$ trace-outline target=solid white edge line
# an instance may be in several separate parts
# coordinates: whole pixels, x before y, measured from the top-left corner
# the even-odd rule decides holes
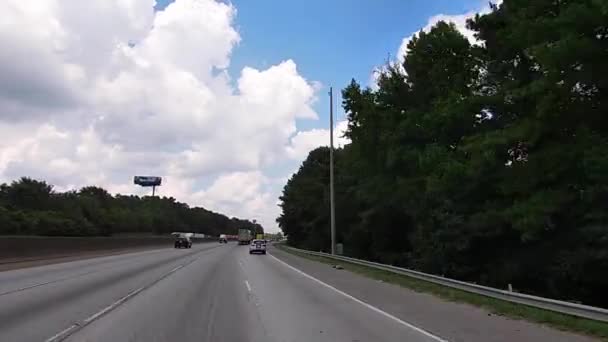
[[[436,341],[441,342],[450,342],[427,331],[403,320],[361,300],[346,293],[314,277],[294,267],[279,259],[272,255],[270,255],[273,259],[284,265],[294,271],[342,295],[366,307],[371,310],[384,316],[396,322],[430,338]]]
[[[248,281],[246,280],[244,281],[247,288],[249,292],[252,292],[252,289]]]

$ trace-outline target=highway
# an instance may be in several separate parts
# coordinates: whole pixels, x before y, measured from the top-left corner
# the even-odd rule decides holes
[[[180,250],[169,248],[75,261],[30,268],[0,272],[0,341],[263,341],[268,342],[295,341],[400,341],[423,342],[454,341],[594,341],[587,337],[562,332],[538,325],[489,315],[484,311],[466,305],[446,302],[426,294],[417,293],[294,256],[271,248],[268,255],[249,255],[247,246],[207,243]]]

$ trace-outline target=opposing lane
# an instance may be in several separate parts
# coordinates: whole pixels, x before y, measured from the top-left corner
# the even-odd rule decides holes
[[[153,282],[174,268],[184,264],[201,255],[212,251],[216,244],[200,244],[189,250],[176,250],[172,248],[113,256],[19,270],[0,272],[0,341],[44,341],[58,332],[89,317],[130,292],[147,285]]]

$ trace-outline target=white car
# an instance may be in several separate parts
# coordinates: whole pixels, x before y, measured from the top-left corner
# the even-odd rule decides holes
[[[252,254],[257,253],[266,254],[266,241],[264,240],[256,239],[251,241],[249,248],[249,253]]]

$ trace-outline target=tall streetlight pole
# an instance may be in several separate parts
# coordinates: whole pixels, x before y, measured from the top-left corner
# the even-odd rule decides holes
[[[334,125],[333,120],[333,89],[334,88],[330,87],[329,95],[330,99],[330,216],[331,238],[331,254],[334,255],[336,254],[335,230],[335,210],[334,187],[334,152],[333,139],[334,141],[333,132]]]

